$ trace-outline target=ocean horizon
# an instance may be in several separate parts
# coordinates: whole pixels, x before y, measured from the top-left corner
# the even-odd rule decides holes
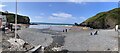
[[[30,22],[31,25],[35,25],[33,24],[38,25],[73,25],[75,24],[65,23],[52,23],[40,22]]]
[[[39,24],[37,25],[30,25],[29,28],[33,28],[40,29],[45,29],[50,28],[48,29],[54,30],[61,31],[65,29],[70,29],[66,27],[72,27],[74,25],[61,25],[57,24],[59,25],[55,24],[56,25],[52,24],[51,25],[49,24]]]

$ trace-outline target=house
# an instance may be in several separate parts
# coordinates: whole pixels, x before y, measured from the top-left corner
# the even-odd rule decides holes
[[[2,22],[2,18],[0,16],[0,27],[1,29]]]
[[[0,27],[1,29],[2,25],[6,25],[7,22],[6,15],[0,15]]]

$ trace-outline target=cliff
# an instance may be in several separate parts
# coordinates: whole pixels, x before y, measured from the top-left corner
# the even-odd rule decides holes
[[[89,18],[80,24],[81,25],[85,25],[92,28],[103,29],[110,29],[114,28],[116,24],[119,24],[120,26],[120,8],[116,8],[105,12],[101,12],[90,18]]]
[[[28,16],[18,15],[17,14],[17,19],[18,21],[16,22],[23,24],[29,24],[30,22],[30,20]],[[13,13],[4,12],[0,12],[0,14],[5,15],[6,15],[7,21],[11,23],[15,23],[15,14]]]

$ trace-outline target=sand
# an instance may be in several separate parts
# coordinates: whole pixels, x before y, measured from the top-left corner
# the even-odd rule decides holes
[[[105,30],[101,29],[99,30],[98,35],[90,35],[90,32],[94,32],[96,30],[76,30],[78,31],[69,30],[69,32],[61,32],[63,33],[59,32],[57,33],[54,31],[45,30],[33,29],[28,29],[26,30],[24,32],[24,30],[20,33],[22,33],[21,35],[23,36],[20,36],[21,38],[29,42],[29,41],[35,45],[36,45],[40,44],[44,46],[46,43],[44,45],[44,42],[48,42],[49,43],[45,46],[51,45],[49,44],[52,43],[53,39],[50,37],[55,36],[65,36],[65,40],[63,41],[65,41],[63,47],[62,45],[63,49],[66,49],[70,51],[118,51],[118,32],[115,32],[114,29],[109,29]],[[45,36],[47,40],[48,39],[49,40],[45,41]],[[59,40],[62,41],[64,40]]]
[[[52,43],[52,39],[50,35],[51,34],[40,33],[42,32],[38,29],[28,28],[29,29],[25,29],[18,31],[18,33],[19,37],[28,42],[29,43],[30,43],[34,46],[36,46],[41,45],[45,47],[51,44]]]
[[[89,30],[91,31],[84,30],[86,31],[72,32],[74,31],[69,32],[66,34],[64,35],[66,35],[65,42],[64,47],[63,45],[64,49],[68,49],[70,51],[118,51],[118,33],[116,32],[112,29],[110,30],[99,30],[98,35],[90,35],[90,32],[94,32],[96,30]]]
[[[57,42],[58,41],[60,41],[60,44],[63,43],[63,44],[62,48],[65,49],[69,50],[70,51],[118,51],[118,32],[115,32],[114,29],[109,29],[105,30],[101,29],[99,30],[98,35],[90,35],[90,32],[94,32],[96,30],[80,30],[80,29],[76,31],[74,30],[73,29],[68,31],[69,32],[64,32],[52,30],[46,29],[37,29],[31,28],[27,28],[25,29],[19,30],[18,33],[19,37],[24,40],[30,43],[34,46],[36,46],[41,45],[45,47],[51,45],[57,38],[55,39],[51,38],[54,36],[65,36],[65,38],[61,40],[61,39],[58,38]],[[64,43],[62,42],[61,41],[64,41]]]

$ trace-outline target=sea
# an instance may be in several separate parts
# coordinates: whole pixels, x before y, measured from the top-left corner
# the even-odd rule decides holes
[[[31,28],[44,29],[50,28],[48,29],[54,30],[61,31],[65,29],[69,29],[69,27],[71,27],[75,24],[71,24],[61,23],[33,23],[28,27]]]

